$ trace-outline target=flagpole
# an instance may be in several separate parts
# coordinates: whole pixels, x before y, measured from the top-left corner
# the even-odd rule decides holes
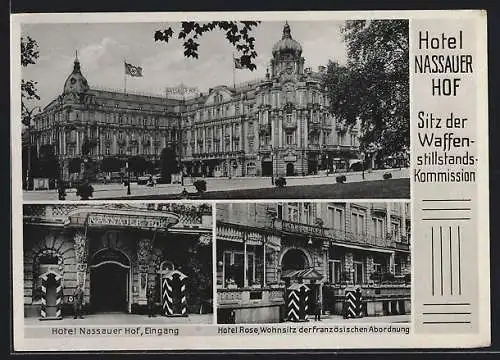
[[[232,61],[233,65],[233,87],[235,90],[235,72],[236,68],[235,65],[235,61],[234,52],[233,55],[233,63]]]
[[[125,70],[124,72],[124,94],[128,93],[127,92],[126,88],[127,82],[127,73]],[[124,58],[124,70],[126,69],[126,62]]]

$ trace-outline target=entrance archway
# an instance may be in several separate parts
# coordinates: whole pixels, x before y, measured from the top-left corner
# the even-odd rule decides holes
[[[90,277],[90,305],[93,311],[98,312],[125,312],[129,311],[130,281],[130,262],[127,256],[119,250],[111,249],[104,249],[95,254],[92,259]]]
[[[272,176],[273,170],[273,165],[272,161],[262,161],[262,176]]]
[[[286,175],[289,176],[294,176],[294,164],[292,163],[287,163],[286,168]]]
[[[290,249],[284,253],[281,263],[281,267],[282,271],[291,270],[300,270],[305,269],[309,267],[309,262],[307,257],[303,250],[299,249]]]

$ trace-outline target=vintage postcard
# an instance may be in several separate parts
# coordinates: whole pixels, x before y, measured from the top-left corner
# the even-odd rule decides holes
[[[490,340],[489,237],[489,201],[486,11],[450,11],[151,13],[16,14],[11,16],[12,190],[13,321],[15,351],[259,349],[446,348],[489,346]]]

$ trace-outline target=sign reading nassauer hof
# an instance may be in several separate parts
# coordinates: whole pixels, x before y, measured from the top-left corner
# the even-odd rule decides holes
[[[383,11],[371,12],[155,13],[16,14],[11,16],[12,99],[12,171],[13,345],[15,351],[394,348],[445,348],[489,346],[490,337],[488,145],[486,11]]]

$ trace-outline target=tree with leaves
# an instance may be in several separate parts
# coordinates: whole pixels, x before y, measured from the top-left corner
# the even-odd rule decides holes
[[[342,31],[347,48],[347,64],[343,66],[333,62],[329,62],[324,82],[329,100],[329,111],[347,128],[352,127],[360,121],[360,150],[376,149],[382,155],[390,155],[407,150],[409,146],[409,124],[410,120],[409,107],[409,73],[408,20],[360,20],[358,21],[347,21]]]
[[[27,126],[30,124],[32,112],[28,108],[26,101],[40,100],[36,87],[37,83],[36,81],[23,79],[21,81],[22,110],[23,124]],[[35,64],[39,56],[38,44],[35,40],[28,36],[24,37],[21,37],[21,63],[22,67],[26,68],[27,66]]]
[[[167,147],[162,150],[160,157],[160,165],[162,182],[170,183],[171,179],[171,174],[179,172],[179,165],[177,162],[177,155],[173,147]]]
[[[32,171],[36,172],[38,167],[36,150],[33,149],[31,145],[31,124],[33,117],[33,112],[40,108],[36,106],[30,109],[27,103],[28,102],[41,99],[40,98],[37,93],[36,82],[32,80],[21,79],[21,118],[22,124],[26,127],[27,135],[26,133],[27,145],[23,160],[22,167],[23,171],[23,175],[26,174],[26,179],[23,178],[25,186],[28,189],[32,188]],[[38,44],[35,40],[28,36],[26,37],[21,37],[21,64],[23,68],[36,63],[39,56]]]
[[[256,69],[256,65],[254,64],[254,60],[257,56],[255,49],[255,38],[251,35],[251,31],[261,22],[257,21],[215,21],[204,23],[186,21],[180,23],[180,28],[177,32],[177,38],[183,40],[184,56],[188,58],[198,58],[198,53],[200,44],[200,40],[204,34],[216,30],[223,31],[227,40],[236,50],[240,55],[238,58],[242,67],[252,71]],[[167,43],[173,38],[174,32],[171,26],[165,29],[157,30],[154,35],[155,41],[163,41]]]

